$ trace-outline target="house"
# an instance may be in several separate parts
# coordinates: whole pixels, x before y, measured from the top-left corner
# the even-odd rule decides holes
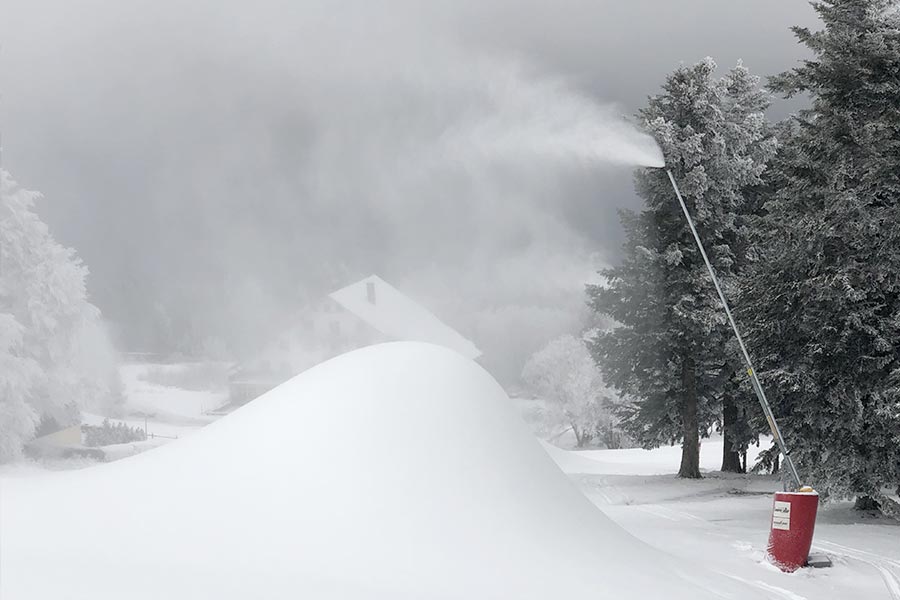
[[[82,427],[78,423],[37,437],[24,445],[24,453],[31,458],[60,458],[83,457],[98,460],[105,460],[105,454],[101,449],[85,447],[83,443]]]
[[[427,342],[453,349],[467,358],[474,360],[481,356],[481,352],[475,345],[423,307],[377,276],[374,275],[329,294],[330,298],[339,304],[347,313],[351,314],[386,339],[394,341],[416,341]]]
[[[331,293],[312,306],[305,308],[295,318],[293,324],[252,360],[235,366],[229,374],[229,403],[232,408],[246,403],[310,367],[329,358],[354,349],[377,343],[391,341],[423,341],[447,347],[473,360],[481,355],[480,350],[470,341],[442,321],[430,311],[376,275],[372,275]]]

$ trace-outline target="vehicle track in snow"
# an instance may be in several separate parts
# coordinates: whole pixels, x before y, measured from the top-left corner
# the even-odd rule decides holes
[[[818,540],[814,543],[814,547],[828,553],[868,564],[877,570],[881,576],[890,595],[893,600],[900,600],[900,560],[892,559],[867,551],[824,540]]]
[[[758,580],[752,580],[725,573],[725,575],[735,580],[764,591],[769,594],[775,594],[776,598],[780,600],[807,600],[806,597],[786,589]]]

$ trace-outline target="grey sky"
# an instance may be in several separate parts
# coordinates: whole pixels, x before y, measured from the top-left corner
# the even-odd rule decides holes
[[[680,1],[494,0],[253,2],[0,0],[0,77],[4,164],[22,184],[46,194],[39,211],[61,241],[76,248],[93,272],[90,287],[94,300],[122,329],[127,346],[152,345],[163,312],[173,328],[238,339],[269,328],[307,296],[375,271],[424,298],[468,333],[487,339],[536,319],[539,336],[562,327],[581,303],[580,286],[594,265],[615,254],[619,239],[615,208],[633,204],[629,169],[539,158],[507,163],[474,153],[461,161],[433,151],[434,142],[468,118],[514,111],[517,97],[545,85],[567,87],[592,99],[612,113],[631,114],[677,64],[713,56],[724,69],[740,58],[757,74],[771,74],[792,66],[803,55],[788,27],[815,24],[812,9],[801,0],[690,0]],[[783,117],[792,106],[777,104],[772,117]]]

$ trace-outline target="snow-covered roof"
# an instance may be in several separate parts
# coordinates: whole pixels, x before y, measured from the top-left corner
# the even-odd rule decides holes
[[[398,341],[414,341],[431,343],[452,349],[470,359],[477,359],[482,352],[472,343],[425,308],[377,276],[373,275],[331,293],[330,297],[347,310],[380,332]]]

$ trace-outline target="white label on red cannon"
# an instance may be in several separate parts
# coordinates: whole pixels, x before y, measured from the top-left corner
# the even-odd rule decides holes
[[[791,502],[775,501],[774,506],[772,525],[772,529],[786,530],[790,530],[790,520]]]

